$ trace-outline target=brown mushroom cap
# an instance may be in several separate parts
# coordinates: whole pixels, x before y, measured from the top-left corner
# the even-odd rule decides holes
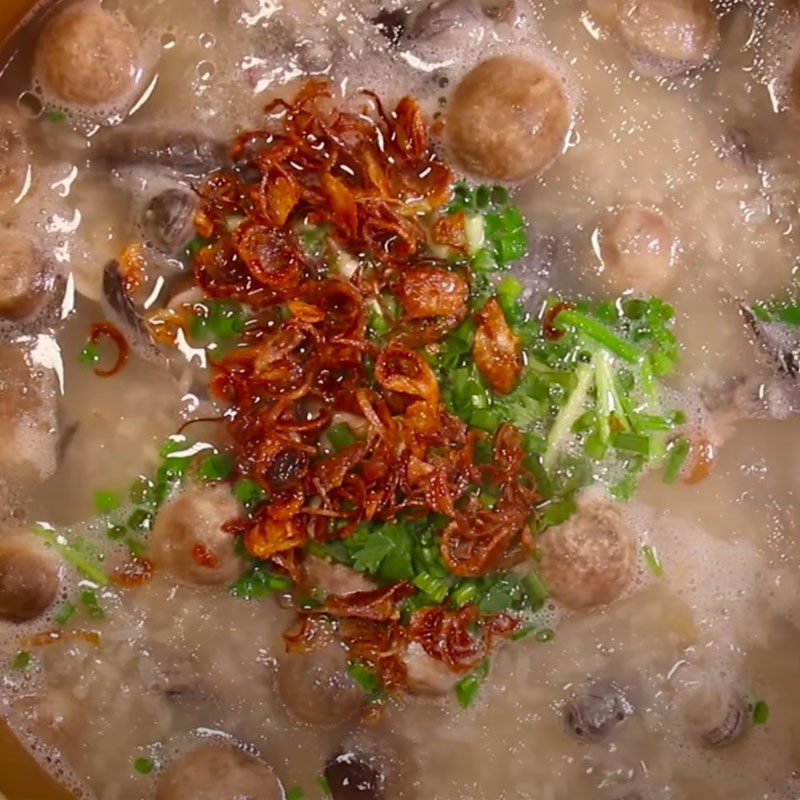
[[[44,264],[40,255],[29,238],[15,230],[0,228],[0,318],[4,317],[16,320],[32,315],[46,299],[46,285]]]
[[[601,499],[590,499],[582,502],[573,516],[560,525],[547,529],[536,542],[540,557],[538,564],[540,575],[554,599],[573,610],[583,610],[610,603],[619,597],[633,579],[635,565],[635,538],[632,529],[615,504]]]
[[[188,584],[201,585],[224,584],[236,579],[244,569],[243,559],[234,551],[234,537],[221,528],[225,523],[240,516],[241,508],[226,485],[188,489],[165,503],[158,513],[150,536],[148,554],[156,568],[161,568],[180,581]]]
[[[599,250],[605,276],[617,293],[632,289],[648,294],[659,294],[669,287],[677,277],[676,255],[677,241],[671,226],[662,214],[650,208],[639,206],[626,206],[610,214],[601,224],[599,230]]]
[[[278,692],[291,715],[305,722],[320,725],[332,725],[354,718],[363,705],[364,693],[349,676],[347,670],[347,659],[345,651],[339,644],[332,643],[322,648],[305,653],[291,653],[282,658],[279,664],[277,679]]]
[[[454,93],[447,118],[447,133],[450,146],[456,159],[470,172],[489,179],[519,182],[535,176],[544,171],[563,149],[569,129],[570,115],[568,100],[562,81],[546,64],[515,56],[502,56],[483,61],[465,76]]]
[[[16,623],[23,623],[40,616],[53,604],[59,590],[59,569],[57,560],[51,552],[32,535],[22,534],[6,535],[0,539],[0,619]]]
[[[122,16],[102,9],[99,4],[86,3],[68,8],[51,19],[45,27],[38,41],[35,53],[34,74],[45,89],[61,101],[90,109],[113,105],[128,98],[135,88],[141,69],[141,43],[135,31]]]
[[[202,745],[178,758],[168,766],[160,780],[156,792],[156,800],[245,800],[283,800],[284,794],[282,787],[272,768],[264,762],[229,745],[208,744]]]

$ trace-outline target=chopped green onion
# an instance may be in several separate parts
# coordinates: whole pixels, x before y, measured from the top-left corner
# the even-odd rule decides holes
[[[186,245],[184,251],[185,256],[189,261],[193,260],[199,251],[210,244],[212,240],[196,236],[190,240]]]
[[[107,514],[117,509],[120,504],[119,496],[114,492],[103,490],[99,490],[94,492],[93,496],[94,504],[96,511],[101,514]]]
[[[381,683],[379,677],[370,669],[366,665],[359,661],[351,661],[348,665],[348,674],[353,681],[368,694],[377,691],[380,687]]]
[[[124,526],[118,525],[110,525],[106,531],[106,535],[108,539],[114,540],[118,540],[123,538],[126,534],[127,530]]]
[[[458,701],[462,708],[466,708],[470,706],[476,695],[481,683],[488,674],[489,664],[488,659],[484,659],[471,673],[460,680],[456,685],[455,690]]]
[[[295,786],[285,792],[285,800],[301,800],[304,796],[303,790],[299,786]]]
[[[634,453],[644,456],[645,458],[649,456],[651,447],[651,442],[650,437],[640,434],[621,432],[612,435],[612,444],[616,449]]]
[[[758,319],[764,322],[780,322],[790,325],[800,325],[800,304],[795,300],[790,299],[785,301],[772,301],[765,303],[755,303],[750,309],[754,316]]]
[[[762,700],[757,700],[752,707],[752,718],[754,723],[758,725],[764,725],[769,721],[770,711],[768,704]]]
[[[662,432],[671,430],[675,423],[670,418],[654,415],[637,414],[635,417],[636,425],[639,430],[649,432]]]
[[[66,112],[59,110],[52,110],[47,113],[46,117],[49,122],[56,124],[64,122],[67,118]]]
[[[126,523],[127,527],[134,531],[140,532],[149,530],[152,524],[153,516],[148,510],[140,508],[134,510],[129,516]]]
[[[447,581],[443,579],[438,579],[426,572],[421,572],[412,579],[412,584],[430,597],[434,601],[438,603],[442,602],[447,595],[449,590],[449,585]]]
[[[231,456],[226,453],[212,453],[203,459],[198,469],[197,475],[202,480],[208,482],[217,482],[225,480],[232,474],[234,467],[234,462]]]
[[[217,342],[221,342],[235,338],[244,331],[246,314],[243,307],[238,302],[231,300],[204,300],[193,305],[194,315],[191,321],[189,331],[191,338],[196,340],[209,339]]]
[[[667,448],[667,460],[662,479],[665,484],[671,484],[676,481],[681,471],[690,449],[690,442],[684,437],[678,437],[669,444]]]
[[[70,621],[77,611],[76,607],[71,602],[64,601],[53,616],[53,620],[57,625],[64,626]]]
[[[235,483],[232,490],[235,498],[250,512],[266,497],[266,492],[254,481],[250,479],[241,479]]]
[[[369,306],[368,326],[371,332],[374,337],[379,337],[383,336],[389,332],[390,326],[384,315],[377,309],[373,306]]]
[[[521,580],[521,585],[527,599],[529,607],[534,611],[538,610],[543,606],[549,595],[548,591],[545,585],[542,581],[536,574],[531,572],[524,576]]]
[[[637,487],[639,476],[646,464],[646,460],[642,455],[632,456],[623,476],[610,487],[610,494],[616,499],[622,501],[630,499],[633,495]]]
[[[478,594],[478,585],[473,579],[463,579],[450,594],[450,600],[455,607],[459,608],[475,600]]]
[[[301,230],[300,237],[302,249],[307,257],[312,259],[319,258],[324,254],[326,238],[329,231],[327,226],[319,225],[306,225]]]
[[[335,451],[339,451],[353,444],[358,440],[349,425],[345,423],[337,423],[329,427],[327,431],[327,437]]]
[[[554,640],[555,636],[555,632],[550,628],[542,628],[537,631],[534,635],[534,637],[538,642],[543,643],[548,643]]]
[[[324,775],[320,775],[317,779],[317,783],[324,796],[328,797],[332,796],[330,786],[327,779]]]
[[[131,553],[134,557],[141,558],[145,555],[145,547],[141,542],[131,536],[125,539],[125,543]]]
[[[91,589],[85,588],[80,591],[80,597],[81,601],[86,608],[90,616],[97,619],[105,617],[105,613],[99,602],[95,592]]]
[[[491,433],[497,429],[502,421],[500,415],[497,411],[490,409],[477,409],[470,416],[469,421],[473,426]]]
[[[656,577],[661,577],[663,573],[663,567],[659,558],[655,550],[652,546],[645,544],[642,549],[645,561],[652,574]]]
[[[619,337],[603,324],[581,312],[571,309],[561,310],[556,317],[553,324],[556,328],[561,330],[572,329],[584,334],[615,355],[630,363],[637,363],[641,356],[641,351],[637,348]]]
[[[289,576],[277,574],[265,569],[261,565],[257,565],[243,575],[233,584],[229,588],[230,593],[239,598],[247,600],[259,599],[266,596],[268,592],[286,592],[292,589],[293,583]]]
[[[83,364],[90,366],[97,364],[100,360],[100,354],[99,345],[94,342],[88,342],[81,351],[78,357],[78,361]]]
[[[508,320],[512,321],[515,314],[515,306],[523,290],[523,286],[516,278],[510,277],[505,277],[499,284],[497,288],[497,296],[498,302],[502,309]]]
[[[11,663],[12,669],[20,671],[25,670],[30,666],[32,658],[30,651],[20,651],[12,658]]]
[[[464,223],[464,230],[468,254],[475,255],[485,247],[485,228],[483,216],[479,214],[466,216]]]
[[[145,757],[139,757],[132,763],[135,771],[143,775],[147,775],[151,773],[155,767],[155,763],[152,759]]]
[[[587,365],[581,365],[576,369],[577,379],[577,385],[557,416],[549,432],[547,440],[547,450],[543,457],[542,462],[545,470],[549,472],[554,466],[564,439],[571,430],[574,423],[583,413],[583,406],[592,384],[594,377],[594,371]]]
[[[511,641],[518,641],[526,637],[532,633],[535,629],[532,624],[527,624],[522,626],[512,633],[510,637],[509,637]]]
[[[56,550],[63,559],[71,564],[79,571],[98,585],[104,585],[108,583],[108,578],[95,561],[89,558],[75,548],[61,541],[62,537],[38,525],[33,527],[33,532],[49,546]]]

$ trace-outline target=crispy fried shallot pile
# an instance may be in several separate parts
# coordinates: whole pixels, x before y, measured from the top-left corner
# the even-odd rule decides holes
[[[439,514],[449,518],[439,537],[441,559],[454,576],[479,576],[517,564],[532,548],[527,524],[536,495],[535,482],[524,467],[519,430],[503,424],[488,443],[493,457],[486,463],[475,463],[475,444],[488,435],[470,428],[443,408],[437,378],[423,352],[434,353],[438,342],[467,316],[471,277],[463,261],[436,259],[437,245],[459,252],[465,247],[461,214],[445,214],[453,178],[429,147],[427,126],[416,102],[407,96],[388,114],[377,97],[366,91],[357,110],[338,109],[325,82],[309,82],[290,104],[279,99],[267,108],[264,128],[241,135],[231,151],[236,169],[213,174],[202,188],[196,230],[210,242],[195,255],[195,279],[209,297],[236,299],[253,311],[238,345],[213,364],[213,394],[231,408],[228,430],[235,446],[237,473],[255,480],[270,497],[253,515],[229,522],[229,532],[241,535],[248,554],[286,572],[302,586],[305,544],[349,537],[360,523]],[[457,672],[467,671],[484,658],[495,639],[513,633],[516,622],[503,614],[481,615],[474,605],[455,610],[441,605],[418,608],[402,624],[399,605],[414,589],[401,582],[345,595],[330,595],[317,607],[304,611],[286,638],[288,649],[303,650],[335,635],[347,644],[353,657],[372,665],[387,687],[402,687],[406,676],[401,655],[411,640]],[[494,391],[510,391],[521,369],[520,348],[494,299],[476,313],[475,362]],[[380,340],[367,336],[368,307],[387,294],[398,299],[400,313],[397,321]],[[329,242],[349,267],[332,271],[329,259],[304,251],[301,232],[311,226],[325,226]],[[362,438],[334,453],[321,447],[322,434],[333,422],[345,420]],[[480,505],[473,487],[492,484],[499,499],[492,508]]]

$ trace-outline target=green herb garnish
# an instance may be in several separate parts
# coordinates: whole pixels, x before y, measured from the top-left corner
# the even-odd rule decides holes
[[[53,548],[64,560],[70,563],[80,572],[96,584],[101,585],[107,584],[108,578],[99,565],[99,558],[97,554],[89,551],[85,544],[85,540],[76,539],[68,545],[64,536],[38,525],[33,527],[33,532],[48,546]]]
[[[32,660],[32,654],[28,651],[20,651],[14,655],[11,661],[11,668],[20,671],[28,669]]]
[[[53,622],[62,627],[70,621],[77,611],[76,607],[71,602],[63,602],[53,616]]]
[[[216,482],[226,480],[232,473],[234,469],[234,461],[232,457],[225,453],[214,453],[204,458],[201,462],[196,475],[202,480],[208,482]]]
[[[248,600],[255,600],[260,599],[272,592],[289,592],[293,586],[292,580],[287,576],[273,573],[264,564],[255,564],[250,570],[243,575],[234,583],[229,588],[230,593],[241,599]]]
[[[88,342],[79,353],[78,359],[79,363],[89,366],[95,366],[100,360],[100,352],[99,345],[94,342]]]
[[[82,603],[86,608],[90,616],[97,619],[104,618],[105,616],[105,612],[101,606],[94,590],[87,588],[85,588],[80,590],[80,598]]]
[[[371,669],[361,662],[357,661],[351,661],[348,665],[348,674],[353,681],[359,685],[366,693],[371,694],[380,689],[381,683],[380,678]]]
[[[245,508],[248,512],[252,512],[258,504],[266,498],[266,492],[254,481],[250,479],[241,479],[234,484],[233,489],[233,495]]]
[[[93,493],[93,500],[96,511],[100,514],[108,514],[119,508],[120,502],[119,496],[113,492],[105,490],[98,490]]]
[[[466,708],[470,706],[476,695],[481,684],[488,674],[489,668],[489,659],[484,659],[471,673],[460,680],[456,685],[456,694],[458,701],[462,708]]]
[[[642,548],[643,555],[648,568],[655,577],[661,577],[663,574],[663,567],[654,548],[652,546],[645,544]]]
[[[143,775],[148,775],[154,770],[155,766],[153,759],[145,757],[139,757],[134,760],[133,765],[135,771]]]
[[[759,700],[752,704],[752,718],[754,723],[758,725],[763,725],[768,722],[770,715],[770,710],[768,705],[764,700]]]

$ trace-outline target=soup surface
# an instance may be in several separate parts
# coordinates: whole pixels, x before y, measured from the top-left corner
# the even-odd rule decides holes
[[[402,2],[398,0],[66,0],[37,7],[0,53],[0,714],[43,770],[75,796],[108,800],[213,798],[702,800],[795,797],[800,791],[800,594],[797,516],[800,311],[793,301],[800,193],[800,9],[790,0],[599,0]],[[0,754],[0,789],[12,800],[35,800],[25,770]]]

